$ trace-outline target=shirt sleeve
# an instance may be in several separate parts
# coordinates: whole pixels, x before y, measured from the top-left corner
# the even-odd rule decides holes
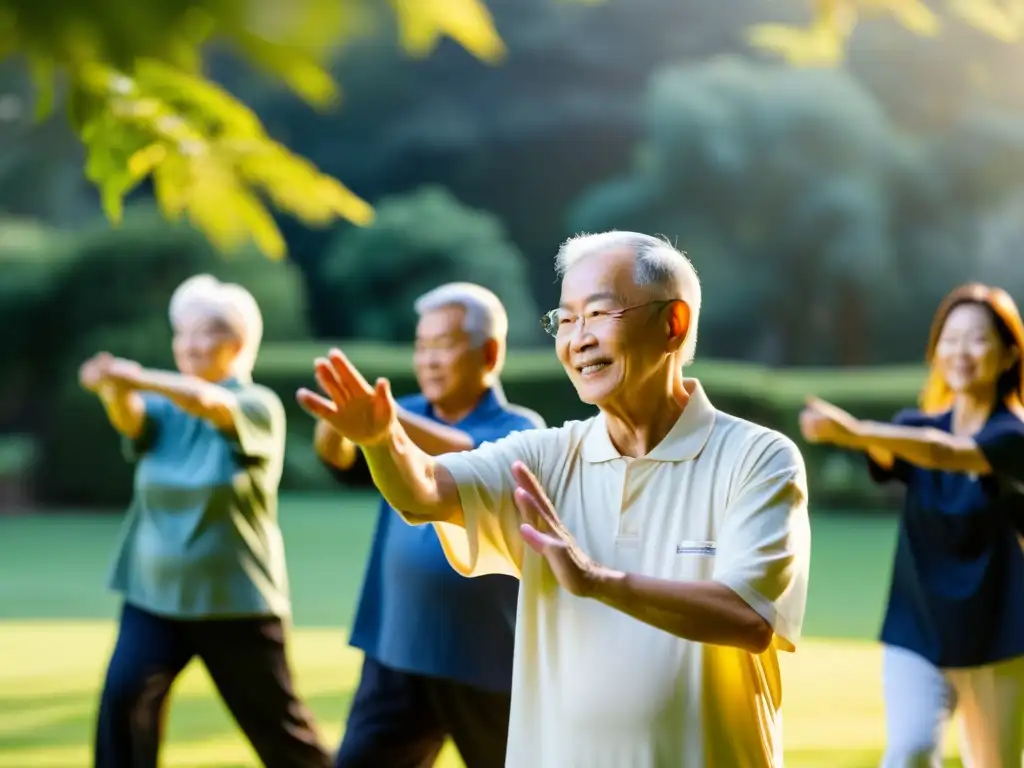
[[[872,458],[870,454],[866,454],[869,473],[872,480],[877,483],[882,484],[894,479],[904,483],[908,482],[913,467],[903,459],[894,456],[892,467],[883,466]],[[892,419],[893,425],[910,426],[923,426],[927,424],[927,419],[917,411],[910,409],[898,412]]]
[[[734,591],[773,627],[776,647],[786,651],[794,651],[800,636],[805,612],[809,575],[811,540],[807,501],[806,473],[803,459],[795,445],[785,437],[774,433],[772,441],[753,463],[728,507],[718,537],[714,578]]]
[[[122,437],[122,452],[126,460],[132,463],[139,461],[142,456],[154,448],[162,431],[166,429],[167,422],[173,415],[174,406],[166,397],[152,393],[141,393],[144,410],[143,426],[140,433],[136,438]]]
[[[286,419],[283,405],[277,395],[269,389],[254,386],[238,390],[230,407],[234,429],[229,438],[241,455],[249,458],[265,460],[274,457],[283,451],[286,426]]]
[[[1011,412],[1007,412],[991,420],[976,437],[976,443],[995,474],[1002,476],[1012,483],[1016,492],[1024,492],[1024,422]]]
[[[499,440],[485,444],[471,451],[447,454],[436,459],[451,474],[457,485],[465,524],[433,523],[446,556],[453,569],[464,576],[471,577],[492,574],[503,574],[520,577],[524,545],[519,530],[520,520],[513,495],[516,486],[511,471],[512,464],[519,459],[540,478],[541,451],[544,443],[551,439],[551,430],[526,430],[513,433]]]

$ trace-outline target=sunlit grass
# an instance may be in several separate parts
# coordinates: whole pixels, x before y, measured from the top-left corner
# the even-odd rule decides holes
[[[26,621],[0,623],[0,730],[0,766],[7,768],[72,768],[88,766],[98,690],[115,636],[115,624],[101,621]],[[229,768],[258,765],[258,761],[217,696],[202,665],[194,662],[173,688],[167,742],[162,757],[163,766]],[[335,749],[359,672],[360,654],[347,646],[345,632],[339,629],[304,629],[294,632],[291,652],[299,691],[313,709],[326,744]],[[453,754],[446,754],[442,767],[461,765]]]
[[[27,621],[0,623],[0,728],[0,766],[7,768],[71,768],[88,766],[98,687],[115,634],[112,622],[86,621],[50,622]],[[801,768],[857,768],[877,765],[884,737],[879,680],[880,656],[876,645],[867,642],[810,640],[795,655],[784,657],[786,765]],[[194,663],[174,687],[168,735],[162,763],[168,768],[240,768],[259,764],[212,688],[204,668]],[[343,629],[301,629],[294,632],[292,650],[298,689],[314,710],[322,736],[332,748],[337,745],[359,668],[360,654],[347,647]],[[462,765],[452,750],[448,750],[439,765],[448,768]]]
[[[0,725],[0,768],[88,768],[98,691],[114,638],[117,600],[104,589],[105,575],[118,527],[117,516],[63,515],[0,519]],[[790,768],[875,768],[884,740],[878,647],[872,640],[880,619],[893,543],[893,520],[885,515],[822,515],[815,516],[811,587],[805,631],[811,636],[794,655],[783,656],[786,765]],[[344,627],[351,619],[375,519],[375,501],[370,495],[290,497],[281,506],[296,614],[291,653],[299,692],[313,708],[323,740],[332,749],[337,746],[359,670],[360,654],[347,646]],[[168,736],[161,763],[166,768],[247,768],[260,765],[213,689],[201,664],[190,665],[172,693]],[[450,748],[437,767],[456,768],[462,764]],[[946,754],[954,753],[955,729],[951,729]]]

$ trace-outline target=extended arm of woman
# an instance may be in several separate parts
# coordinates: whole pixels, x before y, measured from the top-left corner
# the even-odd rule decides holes
[[[840,408],[816,398],[809,398],[805,409],[801,415],[801,429],[805,438],[812,442],[823,442],[850,449],[866,451],[879,466],[889,468],[897,458],[923,469],[984,475],[994,471],[988,456],[974,437],[952,435],[936,428],[860,420]]]
[[[150,392],[162,395],[170,400],[187,413],[210,422],[219,429],[229,431],[234,429],[235,422],[233,408],[236,401],[235,394],[226,388],[193,376],[144,368],[138,364],[131,361],[116,359],[107,367],[107,379],[115,385],[128,390]]]
[[[85,362],[79,370],[79,380],[82,386],[99,397],[111,424],[119,433],[131,439],[137,439],[142,431],[145,420],[145,407],[142,397],[134,390],[110,378],[107,374],[111,365],[116,359],[107,353],[100,353]]]

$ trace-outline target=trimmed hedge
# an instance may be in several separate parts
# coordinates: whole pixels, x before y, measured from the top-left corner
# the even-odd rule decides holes
[[[853,370],[776,370],[746,363],[696,362],[687,373],[700,378],[716,407],[783,432],[796,440],[806,458],[814,509],[892,507],[892,491],[871,484],[860,456],[804,443],[798,433],[797,418],[806,394],[816,394],[864,418],[887,420],[898,410],[913,403],[925,372],[918,366]],[[74,499],[76,505],[119,506],[126,503],[131,489],[131,468],[121,459],[113,432],[103,421],[99,405],[76,397],[64,423],[79,432],[75,445],[92,445],[87,471],[77,471],[67,463],[73,458],[53,444],[44,447],[35,473],[38,480],[46,477],[50,498]],[[314,387],[311,361],[331,348],[331,342],[266,343],[254,374],[257,381],[274,389],[281,397],[288,412],[289,443],[283,488],[292,491],[333,489],[335,485],[316,459],[312,447],[313,420],[296,404],[295,391],[301,387]],[[502,380],[509,401],[539,412],[551,426],[594,415],[594,408],[581,403],[550,348],[510,352]],[[412,348],[362,343],[338,343],[369,380],[387,376],[396,396],[417,391],[411,365]],[[69,381],[69,394],[78,384]],[[62,485],[62,494],[51,484]]]
[[[893,489],[879,488],[869,480],[862,458],[851,453],[805,443],[799,435],[798,416],[807,394],[815,394],[863,418],[888,421],[895,412],[914,403],[925,374],[922,365],[857,369],[777,369],[737,362],[697,361],[686,373],[699,378],[717,408],[783,432],[798,443],[806,460],[815,509],[893,507]],[[551,349],[511,350],[502,379],[509,401],[538,411],[551,426],[593,415],[593,407],[581,403]],[[296,404],[293,393],[301,386],[312,387],[312,360],[330,349],[330,341],[265,346],[255,377],[281,394],[289,411],[291,443],[311,443],[312,421]],[[411,366],[412,348],[344,342],[339,345],[367,378],[388,377],[396,395],[417,391]],[[286,472],[286,485],[299,488],[300,472]],[[315,472],[312,477],[302,477],[300,482],[311,482],[321,477]]]

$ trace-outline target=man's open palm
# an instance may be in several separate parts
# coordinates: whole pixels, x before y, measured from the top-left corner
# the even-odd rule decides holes
[[[512,466],[512,473],[517,486],[514,492],[514,499],[522,520],[520,531],[525,542],[535,551],[544,557],[552,573],[562,587],[576,596],[588,597],[602,569],[584,553],[560,519],[553,505],[536,476],[522,462],[516,461]]]
[[[375,386],[371,386],[340,350],[332,349],[327,358],[317,358],[314,365],[315,377],[323,395],[315,393],[307,389],[300,389],[296,395],[299,403],[308,413],[324,421],[345,438],[359,445],[367,445],[380,442],[388,436],[390,428],[396,417],[397,408],[390,391],[390,385],[386,379],[378,379]]]

